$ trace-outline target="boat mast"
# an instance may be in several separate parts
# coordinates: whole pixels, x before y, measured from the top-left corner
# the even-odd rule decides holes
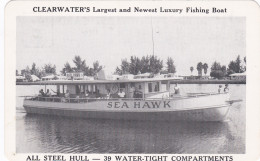
[[[153,57],[154,55],[154,39],[153,26],[153,21],[151,17],[151,26],[152,30],[151,28],[152,34],[152,41],[153,53]]]

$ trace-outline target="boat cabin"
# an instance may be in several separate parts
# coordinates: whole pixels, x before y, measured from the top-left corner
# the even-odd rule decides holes
[[[59,91],[59,96],[65,96],[67,92],[71,98],[114,98],[137,98],[141,99],[150,98],[162,98],[169,97],[170,82],[164,83],[160,80],[155,80],[150,79],[145,81],[143,80],[100,80],[78,81],[58,81],[54,83],[57,87],[57,91]]]

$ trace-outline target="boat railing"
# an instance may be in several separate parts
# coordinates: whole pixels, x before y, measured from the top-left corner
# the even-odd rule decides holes
[[[50,102],[56,102],[73,103],[83,103],[99,101],[109,101],[107,100],[114,101],[138,101],[143,100],[147,101],[166,100],[172,100],[177,99],[175,100],[184,99],[195,97],[198,97],[212,95],[216,95],[220,93],[186,93],[188,94],[184,96],[180,95],[176,95],[172,97],[153,98],[91,98],[83,97],[85,98],[75,97],[76,98],[68,97],[49,96],[24,96],[25,98],[25,100],[37,101]]]
[[[84,103],[88,102],[103,101],[109,101],[107,100],[114,101],[127,101],[136,100],[134,101],[143,100],[160,100],[163,98],[144,98],[146,99],[140,98],[71,98],[59,97],[51,96],[53,97],[39,96],[26,96],[25,98],[26,100],[39,101],[49,102],[53,102],[76,103]]]

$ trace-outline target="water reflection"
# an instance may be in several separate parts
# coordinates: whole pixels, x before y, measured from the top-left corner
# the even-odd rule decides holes
[[[72,152],[81,153],[215,153],[224,152],[228,142],[236,137],[230,131],[230,122],[202,122],[198,123],[190,122],[174,122],[128,121],[111,120],[81,119],[64,117],[60,117],[37,115],[24,115],[24,127],[33,128],[34,130],[26,129],[24,135],[27,141],[28,146],[31,152],[31,145],[38,141],[38,146],[34,148],[35,152],[59,152],[68,153]],[[23,147],[22,151],[27,151],[26,147]]]

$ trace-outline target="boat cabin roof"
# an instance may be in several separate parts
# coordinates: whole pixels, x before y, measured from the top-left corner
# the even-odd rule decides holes
[[[86,84],[107,84],[124,83],[139,83],[150,82],[167,81],[176,80],[176,78],[146,78],[144,79],[132,79],[114,80],[55,80],[43,81],[37,82],[37,84],[44,85],[69,85]]]

